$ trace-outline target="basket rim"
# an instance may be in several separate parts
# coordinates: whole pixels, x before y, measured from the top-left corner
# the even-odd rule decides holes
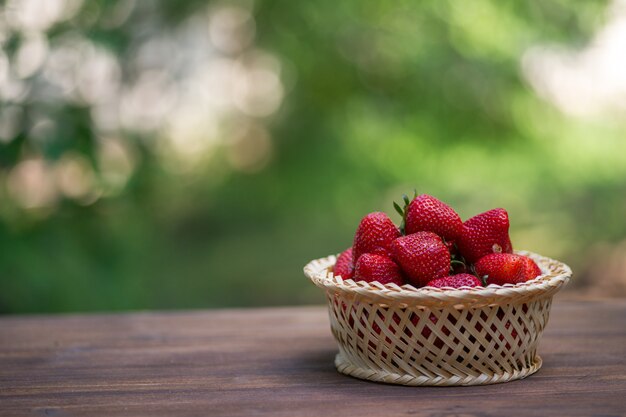
[[[304,268],[304,274],[317,286],[329,293],[341,293],[342,296],[361,301],[393,305],[400,304],[405,307],[414,306],[420,306],[425,307],[453,305],[474,306],[495,305],[536,298],[544,296],[551,296],[570,280],[572,273],[571,268],[564,263],[532,252],[520,250],[514,253],[527,256],[536,261],[543,274],[532,280],[523,283],[499,285],[491,284],[486,287],[465,287],[458,289],[426,287],[417,288],[409,284],[401,286],[393,284],[368,283],[364,281],[345,280],[340,276],[336,276],[328,269],[335,264],[337,256],[333,255],[310,261]]]

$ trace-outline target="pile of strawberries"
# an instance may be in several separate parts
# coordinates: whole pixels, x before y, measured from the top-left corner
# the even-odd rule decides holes
[[[498,208],[479,214],[463,222],[460,217],[450,206],[427,194],[422,194],[410,200],[404,195],[404,207],[394,204],[403,219],[401,226],[397,227],[384,212],[370,213],[362,219],[357,229],[352,247],[340,254],[333,269],[334,274],[355,281],[378,282],[382,284],[394,283],[400,286],[408,283],[416,287],[454,288],[523,283],[541,275],[541,270],[531,258],[514,254],[509,234],[509,219],[506,210]]]

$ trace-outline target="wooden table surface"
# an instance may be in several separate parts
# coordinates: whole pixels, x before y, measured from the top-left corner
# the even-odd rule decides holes
[[[45,416],[96,415],[117,416],[201,416],[391,416],[396,415],[435,416],[592,415],[611,416],[626,415],[626,300],[567,301],[557,298],[539,352],[544,361],[543,369],[527,379],[498,385],[471,387],[419,388],[385,385],[362,381],[341,375],[332,367],[336,348],[330,332],[327,314],[324,307],[91,315],[21,316],[0,318],[0,416],[40,415]]]

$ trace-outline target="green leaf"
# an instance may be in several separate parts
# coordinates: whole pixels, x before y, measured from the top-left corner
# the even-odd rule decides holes
[[[485,275],[479,278],[481,279],[483,286],[485,286],[485,288],[488,284],[487,279],[488,281],[488,275]]]
[[[404,217],[404,211],[400,206],[399,204],[394,201],[393,204],[393,205],[395,209],[400,215],[400,216]]]

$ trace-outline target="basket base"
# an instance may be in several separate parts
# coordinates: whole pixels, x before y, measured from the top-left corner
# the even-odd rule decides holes
[[[469,376],[464,378],[452,376],[450,377],[439,376],[434,378],[426,376],[413,376],[406,374],[402,374],[390,373],[382,370],[378,371],[371,369],[357,367],[352,364],[339,352],[335,358],[335,366],[340,373],[360,379],[384,383],[409,386],[461,386],[484,385],[507,382],[522,379],[537,372],[542,367],[542,360],[540,356],[536,355],[531,366],[512,373],[508,373],[489,375],[481,375],[477,377]]]

